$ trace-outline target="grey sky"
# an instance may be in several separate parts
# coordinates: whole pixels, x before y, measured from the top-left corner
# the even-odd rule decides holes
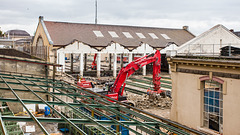
[[[217,24],[222,24],[230,29],[240,30],[240,19],[238,15],[239,13],[240,1],[238,0],[186,0],[121,0],[98,0],[98,23],[101,24],[124,25],[129,25],[170,28],[181,28],[185,25],[189,26],[191,32],[196,35],[200,34]],[[0,26],[2,31],[6,31],[12,29],[24,29],[32,35],[36,29],[38,22],[38,16],[44,16],[44,20],[57,21],[87,23],[94,23],[95,11],[95,0],[0,0]]]

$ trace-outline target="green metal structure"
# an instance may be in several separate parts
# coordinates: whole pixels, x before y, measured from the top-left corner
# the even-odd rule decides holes
[[[163,135],[174,134],[184,135],[197,134],[205,134],[198,131],[161,117],[149,113],[115,100],[111,102],[109,97],[103,96],[86,89],[81,88],[76,85],[60,80],[50,79],[42,77],[25,75],[13,73],[4,73],[0,73],[0,92],[11,92],[14,98],[1,97],[0,102],[13,103],[19,103],[25,109],[29,117],[8,115],[0,115],[0,123],[3,135],[9,134],[7,130],[7,122],[35,122],[41,130],[43,134],[50,134],[48,130],[42,124],[46,122],[51,122],[63,124],[69,129],[70,134],[83,135],[91,134],[100,135],[104,134],[105,135],[122,134],[120,128],[123,127],[129,130],[133,134],[140,135],[148,131],[157,135],[159,134]],[[31,113],[25,104],[44,104],[52,109],[52,117],[37,117]],[[29,97],[34,97],[31,99],[25,99],[18,93],[24,93],[29,94]],[[107,119],[99,119],[95,116],[101,116]],[[144,128],[144,131],[140,130]]]

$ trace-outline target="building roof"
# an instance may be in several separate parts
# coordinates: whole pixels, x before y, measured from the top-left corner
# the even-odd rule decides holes
[[[11,36],[30,36],[30,34],[24,30],[10,30],[6,32],[5,34],[9,35],[8,34]]]
[[[0,55],[8,56],[17,57],[23,58],[36,59],[40,60],[40,59],[31,55],[15,49],[10,49],[0,48]]]
[[[221,44],[230,44],[234,45],[235,44],[239,45],[240,39],[239,37],[230,31],[224,26],[221,24],[217,24],[219,25],[216,25],[210,29],[192,39],[188,41],[178,48],[177,52],[180,53],[184,53],[184,51],[188,51],[190,45],[193,46],[199,46],[201,44],[213,44],[220,45],[220,39],[222,39],[227,38],[225,34],[223,37],[218,36],[217,39],[219,41],[214,40],[213,36],[211,35],[217,35],[216,32],[217,31],[222,30],[226,32],[224,33],[232,37],[232,39],[236,39],[236,41],[234,40],[233,42],[231,39],[223,40],[223,43]],[[212,41],[210,42],[201,41],[205,38],[209,38],[213,39],[209,41]],[[204,46],[208,49],[209,49],[213,48],[209,46],[208,47]]]
[[[100,47],[109,45],[112,41],[120,44],[126,47],[134,47],[138,46],[142,43],[147,43],[153,47],[164,48],[169,42],[173,42],[178,45],[181,45],[186,42],[195,37],[193,34],[186,30],[182,29],[159,28],[147,27],[125,26],[113,25],[91,24],[73,23],[63,22],[43,21],[49,35],[54,45],[64,46],[69,44],[76,40],[84,43],[89,45],[93,47]]]
[[[239,37],[240,37],[240,31],[235,31],[237,32],[232,32]]]
[[[19,61],[23,62],[32,63],[44,65],[48,65],[52,66],[52,65],[60,67],[62,65],[47,62],[37,57],[21,51],[15,49],[1,48],[0,49],[0,59],[10,60],[15,61]]]
[[[17,44],[30,43],[32,42],[33,38],[31,35],[30,37],[22,39],[16,40],[15,44],[16,43]]]

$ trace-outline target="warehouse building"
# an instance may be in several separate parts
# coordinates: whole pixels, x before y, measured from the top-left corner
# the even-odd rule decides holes
[[[113,25],[91,24],[72,23],[66,22],[45,21],[42,16],[40,16],[38,26],[34,37],[33,44],[32,54],[51,62],[55,62],[59,64],[63,65],[63,71],[65,71],[65,58],[68,59],[70,55],[68,54],[78,54],[77,60],[80,61],[78,67],[78,72],[83,75],[83,72],[86,71],[86,67],[83,63],[85,61],[89,61],[87,57],[91,54],[94,55],[96,52],[98,55],[97,59],[98,65],[97,72],[97,76],[100,76],[101,66],[101,60],[111,61],[112,63],[109,64],[109,70],[112,70],[113,76],[117,76],[116,75],[117,68],[116,63],[118,55],[122,58],[125,56],[129,57],[129,61],[131,61],[133,57],[132,55],[138,55],[142,56],[152,52],[156,49],[163,49],[167,47],[171,49],[175,46],[180,46],[191,39],[195,37],[193,34],[188,31],[188,27],[183,27],[183,29],[158,28],[150,27],[124,26]],[[143,69],[143,74],[146,74],[146,66]],[[73,70],[73,67],[71,63],[71,70]],[[164,49],[163,53],[167,52]],[[168,67],[165,63],[165,67],[168,68]]]

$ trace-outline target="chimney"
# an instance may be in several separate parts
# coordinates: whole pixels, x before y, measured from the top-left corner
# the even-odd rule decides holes
[[[43,20],[43,16],[39,16],[39,21]]]
[[[183,26],[183,30],[187,30],[188,31],[189,30],[189,26]]]
[[[229,31],[233,33],[234,31],[234,29],[230,29]]]

